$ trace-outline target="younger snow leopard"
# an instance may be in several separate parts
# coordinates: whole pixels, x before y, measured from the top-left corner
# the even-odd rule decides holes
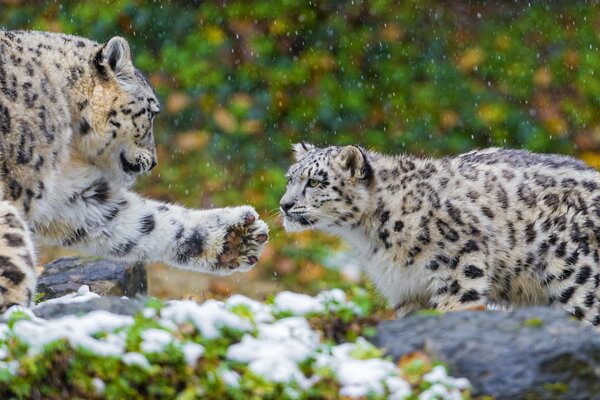
[[[133,65],[128,42],[117,36],[103,45],[80,37],[52,33],[0,30],[0,312],[12,304],[29,305],[35,289],[33,236],[46,243],[74,248],[96,255],[123,260],[163,261],[175,267],[218,274],[246,271],[256,262],[268,238],[268,227],[250,206],[207,210],[192,210],[143,198],[130,190],[138,175],[156,166],[156,153],[153,136],[153,120],[160,110],[160,104],[148,82]]]
[[[340,236],[350,243],[359,255],[368,275],[401,316],[423,308],[446,310],[479,309],[490,303],[511,306],[554,304],[595,325],[600,325],[600,173],[577,160],[568,157],[493,148],[440,159],[423,159],[412,156],[385,156],[356,146],[317,148],[311,145],[299,144],[294,146],[297,163],[289,168],[287,189],[280,203],[286,231],[318,229]]]

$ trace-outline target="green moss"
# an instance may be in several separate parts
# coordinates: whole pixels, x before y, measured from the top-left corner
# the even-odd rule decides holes
[[[525,327],[532,328],[537,328],[541,327],[544,323],[544,320],[540,318],[536,317],[532,317],[524,321],[523,324]]]
[[[557,382],[553,383],[547,383],[542,386],[544,390],[553,394],[564,394],[568,392],[569,386],[568,384],[561,382]]]
[[[426,310],[421,310],[416,313],[416,315],[421,316],[439,316],[444,314],[444,312],[439,310],[433,309],[424,309]]]

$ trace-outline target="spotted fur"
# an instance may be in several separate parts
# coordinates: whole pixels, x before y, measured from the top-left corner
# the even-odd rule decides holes
[[[160,110],[160,104],[147,80],[133,65],[128,43],[118,36],[101,45],[84,38],[54,33],[0,30],[0,237],[0,311],[12,304],[28,305],[35,288],[33,266],[35,258],[30,236],[50,244],[76,248],[92,254],[124,260],[162,261],[177,267],[219,274],[228,274],[237,270],[245,271],[255,264],[267,239],[267,226],[250,206],[209,210],[191,210],[142,198],[130,190],[137,177],[153,168],[157,162],[153,134],[153,120]]]
[[[281,203],[286,230],[319,229],[339,236],[348,241],[360,256],[368,274],[401,315],[424,308],[455,310],[483,307],[491,303],[508,306],[554,304],[595,325],[600,325],[600,173],[577,160],[568,157],[492,148],[443,159],[423,159],[410,156],[386,156],[354,146],[318,148],[308,145],[295,145],[297,161],[288,172],[289,182]]]

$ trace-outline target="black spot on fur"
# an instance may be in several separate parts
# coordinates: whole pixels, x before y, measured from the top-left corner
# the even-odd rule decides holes
[[[594,304],[596,300],[596,298],[594,294],[594,292],[588,292],[586,295],[584,302],[584,304],[587,308],[591,308]]]
[[[106,221],[112,221],[116,216],[119,212],[120,210],[119,208],[115,206],[111,206],[105,211],[103,215],[103,219]]]
[[[422,249],[422,248],[418,246],[414,246],[409,249],[408,256],[411,257],[411,258],[416,256],[421,253]]]
[[[102,80],[108,80],[108,75],[106,69],[106,68],[103,64],[103,60],[102,49],[98,50],[93,60],[93,64],[99,76]]]
[[[562,292],[560,296],[559,301],[564,304],[568,302],[571,298],[575,291],[575,287],[569,287]]]
[[[526,240],[527,243],[531,243],[536,239],[536,235],[537,235],[534,227],[534,223],[531,223],[527,225],[525,230]]]
[[[574,270],[571,268],[565,268],[558,277],[559,282],[560,281],[563,281],[567,279],[573,274]]]
[[[9,193],[12,199],[12,200],[16,200],[21,196],[23,189],[22,187],[15,179],[9,178],[8,186],[9,190]]]
[[[449,264],[451,260],[450,259],[448,256],[441,254],[437,254],[435,258],[440,262],[445,264]]]
[[[4,106],[0,103],[0,133],[4,135],[8,134],[11,130],[11,118],[10,113],[8,107]]]
[[[454,257],[450,259],[449,265],[450,269],[454,270],[458,266],[459,260],[459,258],[458,257]]]
[[[470,264],[464,267],[464,275],[469,278],[472,279],[483,277],[483,270],[475,266],[475,265]]]
[[[437,228],[441,235],[442,235],[448,240],[452,242],[456,242],[459,238],[459,236],[457,232],[449,226],[446,222],[437,219],[436,224]]]
[[[482,206],[481,209],[482,212],[487,218],[492,219],[493,219],[495,215],[494,214],[490,208],[485,206]]]
[[[88,120],[83,119],[80,124],[80,132],[83,136],[84,135],[88,134],[91,128],[90,124],[86,121]]]
[[[4,256],[0,256],[0,276],[9,280],[13,285],[18,285],[25,279],[25,275],[8,257]]]
[[[576,278],[576,284],[582,284],[586,282],[589,278],[591,275],[591,269],[588,265],[584,265],[579,271]]]
[[[447,200],[445,204],[447,213],[454,222],[459,225],[463,225],[464,223],[462,220],[461,215],[461,211],[456,207],[449,201]]]
[[[402,221],[398,220],[397,220],[394,225],[394,228],[393,228],[395,232],[400,232],[404,226],[404,223]]]
[[[114,256],[121,257],[125,256],[130,253],[135,246],[137,246],[137,242],[130,240],[129,241],[119,244],[112,249],[111,252]]]
[[[63,241],[63,246],[67,247],[76,245],[85,239],[87,235],[87,232],[82,226],[74,231],[64,240]]]
[[[6,242],[9,247],[21,247],[25,245],[24,240],[22,235],[13,233],[7,233],[3,236]]]
[[[523,183],[519,185],[517,190],[517,194],[519,198],[523,203],[529,207],[534,207],[537,202],[537,196],[535,192],[526,184]]]
[[[476,301],[480,299],[480,295],[479,294],[476,290],[472,289],[462,294],[460,301],[462,303],[464,303]]]
[[[388,210],[387,210],[380,212],[379,217],[379,218],[381,225],[383,225],[389,220],[390,216],[390,211]]]
[[[573,315],[578,319],[582,319],[585,315],[584,311],[579,307],[575,306],[573,310]]]
[[[456,294],[460,291],[461,287],[458,281],[456,280],[454,280],[450,287],[450,293],[452,294]]]
[[[479,246],[477,244],[474,240],[469,240],[460,251],[459,253],[462,254],[466,254],[477,251],[479,250]]]
[[[141,233],[146,235],[150,233],[155,229],[155,225],[156,223],[154,215],[150,213],[145,216],[141,219],[141,226],[140,231]]]
[[[434,271],[438,269],[439,268],[439,264],[438,261],[432,260],[426,266],[427,269]]]
[[[497,197],[498,201],[503,209],[507,210],[509,206],[509,202],[508,195],[505,189],[500,186],[499,185],[497,193]]]
[[[189,258],[194,258],[200,256],[204,251],[205,240],[203,235],[199,231],[195,230],[179,245],[179,247],[177,252],[178,256],[178,262],[183,264],[189,262]]]
[[[564,242],[559,243],[555,250],[555,256],[561,258],[565,256],[566,252],[566,242],[562,241]]]
[[[101,178],[95,181],[87,190],[93,190],[93,194],[90,196],[85,198],[84,200],[93,200],[103,205],[107,201],[110,196],[110,188],[107,181]]]

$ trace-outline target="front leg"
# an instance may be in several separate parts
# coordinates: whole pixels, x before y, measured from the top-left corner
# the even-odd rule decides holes
[[[221,275],[226,275],[236,271],[247,271],[256,263],[268,239],[268,229],[267,224],[260,220],[255,210],[248,206],[235,207],[209,210],[184,210],[183,220],[169,222],[177,227],[175,245],[168,253],[167,259],[163,261],[175,266],[186,269],[197,270],[199,265],[203,271]]]
[[[223,275],[238,271],[247,271],[256,263],[268,238],[267,224],[260,220],[252,207],[247,206],[206,210],[190,210],[178,206],[145,199],[134,193],[120,189],[111,189],[101,180],[70,197],[70,204],[55,215],[47,215],[35,221],[35,232],[45,241],[57,245],[76,248],[84,252],[104,257],[129,261],[160,261],[180,268]]]

